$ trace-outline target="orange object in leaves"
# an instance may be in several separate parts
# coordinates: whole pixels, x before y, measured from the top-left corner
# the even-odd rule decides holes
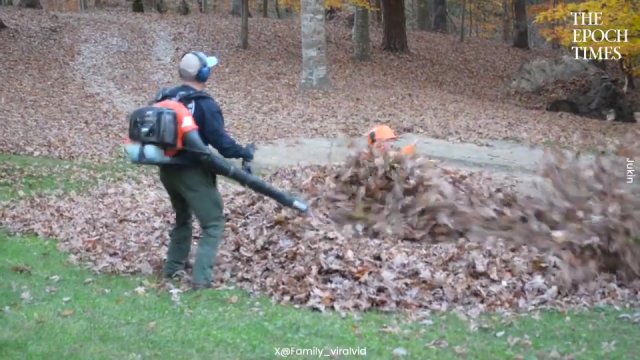
[[[416,153],[416,144],[414,143],[415,144],[410,144],[403,147],[402,151],[401,151],[403,155],[408,155],[406,156],[413,155]]]
[[[369,131],[368,136],[368,145],[372,145],[376,143],[383,142],[390,140],[394,140],[398,138],[397,137],[394,132],[389,126],[385,125],[381,125],[375,127]]]
[[[379,125],[370,130],[367,135],[369,147],[374,147],[380,150],[385,151],[389,150],[393,147],[393,142],[398,138],[394,131],[390,127],[386,125]],[[416,144],[409,144],[401,149],[401,153],[404,155],[412,155],[416,153]]]
[[[178,132],[177,145],[175,149],[169,149],[165,150],[165,155],[172,157],[176,155],[183,147],[183,139],[185,134],[191,131],[198,130],[198,127],[189,109],[181,103],[173,100],[165,100],[152,105],[155,107],[167,108],[176,111],[178,124],[177,125]]]

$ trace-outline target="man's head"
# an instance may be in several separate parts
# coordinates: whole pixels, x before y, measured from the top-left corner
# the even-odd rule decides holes
[[[201,52],[187,52],[182,58],[179,65],[179,74],[181,79],[186,83],[200,89],[204,89],[206,81],[208,80],[212,68],[218,64],[218,59],[213,56],[207,56]]]
[[[393,143],[397,138],[394,131],[390,127],[386,125],[381,125],[373,128],[367,134],[367,138],[369,146],[378,148],[380,150],[386,150],[390,148]]]
[[[393,149],[394,145],[398,138],[393,130],[389,126],[385,125],[379,125],[370,130],[367,134],[368,145],[370,149],[375,148],[381,151],[387,151]],[[411,155],[415,154],[416,148],[415,144],[409,144],[401,149],[401,153],[405,155]]]

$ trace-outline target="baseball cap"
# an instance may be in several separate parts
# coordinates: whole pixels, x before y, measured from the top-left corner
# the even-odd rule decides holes
[[[179,66],[179,72],[182,77],[189,80],[194,80],[201,66],[201,61],[198,56],[190,52],[184,55],[181,60]],[[208,56],[204,53],[200,52],[202,58],[206,59],[206,67],[212,68],[218,64],[218,58],[214,56]]]

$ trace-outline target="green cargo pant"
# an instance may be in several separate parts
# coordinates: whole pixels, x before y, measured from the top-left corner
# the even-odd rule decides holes
[[[201,167],[177,167],[165,166],[160,168],[160,179],[169,195],[172,206],[175,212],[175,225],[170,234],[170,242],[163,275],[169,277],[185,267],[191,249],[192,235],[192,212],[195,213],[202,230],[202,236],[197,251],[192,276],[192,281],[194,285],[208,286],[212,280],[212,274],[218,247],[222,239],[224,228],[223,201],[215,182],[215,176]]]

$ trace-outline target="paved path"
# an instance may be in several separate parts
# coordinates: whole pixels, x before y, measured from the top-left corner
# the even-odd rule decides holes
[[[535,148],[511,142],[499,141],[486,141],[486,146],[462,143],[453,143],[443,140],[434,139],[412,134],[402,135],[398,143],[399,147],[415,142],[419,154],[438,161],[442,166],[484,173],[491,178],[493,183],[499,186],[514,186],[514,190],[524,195],[538,196],[548,188],[548,183],[537,174],[545,156],[543,148]],[[311,139],[282,139],[275,142],[259,144],[254,163],[258,171],[293,165],[323,165],[342,162],[352,150],[367,148],[365,138],[346,139],[309,138]],[[578,161],[586,163],[593,161],[594,155],[582,154]],[[623,166],[625,161],[621,157],[621,183],[625,183]]]
[[[488,146],[481,146],[470,144],[453,143],[442,140],[428,138],[412,134],[407,134],[402,136],[398,142],[400,146],[414,142],[417,144],[417,153],[441,161],[442,165],[474,171],[485,171],[499,184],[516,184],[516,190],[524,194],[533,195],[539,194],[538,186],[545,186],[536,173],[544,154],[543,150],[513,143],[494,141],[487,141]],[[367,147],[365,138],[351,139],[342,139],[310,138],[312,139],[283,139],[276,142],[260,144],[254,161],[257,168],[261,169],[295,165],[323,165],[342,162],[351,150],[349,146],[354,146],[357,150]]]
[[[422,155],[439,160],[456,167],[472,168],[481,168],[492,171],[497,171],[532,174],[536,172],[544,154],[542,148],[533,148],[523,145],[509,142],[495,141],[487,141],[488,146],[460,143],[453,143],[443,140],[434,139],[412,134],[407,134],[402,136],[398,142],[399,147],[413,142],[417,143],[417,152]],[[366,148],[366,142],[364,138],[352,139],[341,139],[311,138],[309,139],[285,139],[260,145],[256,157],[256,162],[266,167],[302,164],[321,164],[338,163],[344,160],[349,152],[349,144],[350,140],[358,149]]]

